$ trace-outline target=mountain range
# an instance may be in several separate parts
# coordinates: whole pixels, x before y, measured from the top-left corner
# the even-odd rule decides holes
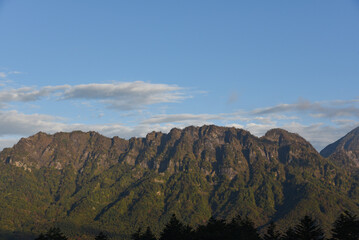
[[[190,127],[182,129],[173,129],[167,134],[159,132],[151,132],[144,138],[132,138],[127,140],[116,137],[108,138],[97,133],[76,131],[69,133],[62,132],[51,135],[41,132],[27,138],[23,138],[11,148],[7,148],[0,152],[0,233],[3,239],[12,239],[16,236],[32,237],[52,226],[58,226],[71,236],[92,236],[100,230],[115,238],[126,238],[138,228],[149,226],[158,233],[174,213],[182,221],[192,226],[204,223],[212,216],[217,218],[230,219],[238,215],[250,217],[260,227],[266,226],[272,220],[283,228],[293,225],[301,217],[307,214],[317,218],[328,234],[332,223],[344,209],[359,215],[359,128],[355,129],[342,138],[323,149],[319,154],[308,141],[297,134],[280,129],[272,129],[262,137],[257,137],[242,129],[213,126]]]

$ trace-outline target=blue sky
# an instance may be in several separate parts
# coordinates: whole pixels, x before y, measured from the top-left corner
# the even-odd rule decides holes
[[[354,0],[342,1],[327,0],[275,1],[96,1],[0,0],[0,148],[11,146],[20,138],[42,131],[50,133],[80,129],[84,131],[95,130],[109,137],[116,136],[127,138],[134,136],[144,136],[152,130],[166,132],[175,127],[181,128],[190,125],[216,124],[222,126],[233,126],[246,129],[260,137],[269,129],[279,127],[298,133],[307,139],[319,150],[359,125],[359,2]]]

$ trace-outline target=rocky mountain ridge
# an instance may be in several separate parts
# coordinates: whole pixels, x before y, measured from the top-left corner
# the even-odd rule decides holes
[[[144,138],[132,138],[127,140],[116,137],[108,138],[94,132],[85,132],[58,133],[51,135],[40,132],[28,138],[24,138],[11,148],[4,149],[0,154],[0,207],[1,212],[0,225],[3,231],[20,231],[29,234],[35,234],[52,225],[64,226],[73,237],[76,232],[89,232],[89,229],[102,229],[119,238],[125,237],[140,226],[149,226],[156,231],[162,227],[174,212],[183,221],[194,226],[207,220],[212,216],[229,219],[238,214],[250,217],[263,226],[272,220],[286,226],[290,225],[297,219],[305,214],[311,214],[319,219],[327,228],[344,208],[359,214],[359,181],[351,172],[332,162],[330,158],[324,158],[303,138],[296,134],[280,129],[272,129],[259,138],[242,129],[212,126],[188,127],[184,129],[172,129],[169,133],[151,132]]]
[[[132,166],[139,164],[143,167],[159,171],[159,172],[176,170],[183,167],[183,160],[187,158],[197,159],[199,164],[204,162],[215,163],[223,161],[221,154],[225,151],[226,146],[231,146],[235,152],[234,159],[246,159],[245,152],[251,148],[255,148],[258,152],[250,150],[250,154],[258,154],[257,158],[264,158],[268,161],[273,158],[280,158],[277,153],[280,147],[280,154],[288,156],[287,162],[296,156],[293,151],[285,151],[286,146],[292,146],[308,148],[312,152],[316,151],[307,141],[298,135],[279,129],[273,129],[267,132],[263,137],[259,138],[252,135],[247,131],[241,129],[212,126],[188,127],[182,130],[173,128],[167,135],[160,132],[151,132],[144,138],[132,138],[127,140],[116,137],[110,138],[105,137],[95,132],[86,132],[76,131],[69,133],[62,132],[51,135],[41,132],[27,138],[23,138],[12,148],[4,149],[0,155],[0,160],[13,165],[22,166],[28,169],[46,167],[52,167],[60,170],[70,163],[76,170],[81,169],[89,158],[95,158],[103,168],[107,168],[115,164],[123,162]],[[165,159],[175,157],[175,162],[169,162]]]

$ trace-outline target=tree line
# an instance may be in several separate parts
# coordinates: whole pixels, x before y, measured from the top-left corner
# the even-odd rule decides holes
[[[204,225],[200,225],[195,229],[188,225],[182,223],[173,215],[168,223],[167,223],[158,237],[152,232],[150,226],[144,230],[140,228],[131,235],[131,240],[219,240],[217,239],[226,240],[359,240],[359,220],[357,216],[345,210],[334,222],[331,230],[332,238],[326,238],[323,230],[316,220],[306,214],[294,227],[290,227],[284,232],[278,231],[275,223],[271,222],[262,235],[259,234],[259,230],[255,226],[254,222],[247,217],[238,216],[227,222],[221,219],[210,218],[208,222]],[[67,240],[68,238],[61,232],[59,228],[52,228],[46,233],[41,235],[34,240]],[[95,238],[95,240],[109,240],[110,238],[101,231]]]

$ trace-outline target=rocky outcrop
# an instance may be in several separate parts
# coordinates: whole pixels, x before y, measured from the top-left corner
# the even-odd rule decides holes
[[[359,127],[350,132],[346,135],[340,139],[324,148],[320,153],[324,157],[328,158],[335,163],[340,166],[349,169],[354,170],[359,167]]]

